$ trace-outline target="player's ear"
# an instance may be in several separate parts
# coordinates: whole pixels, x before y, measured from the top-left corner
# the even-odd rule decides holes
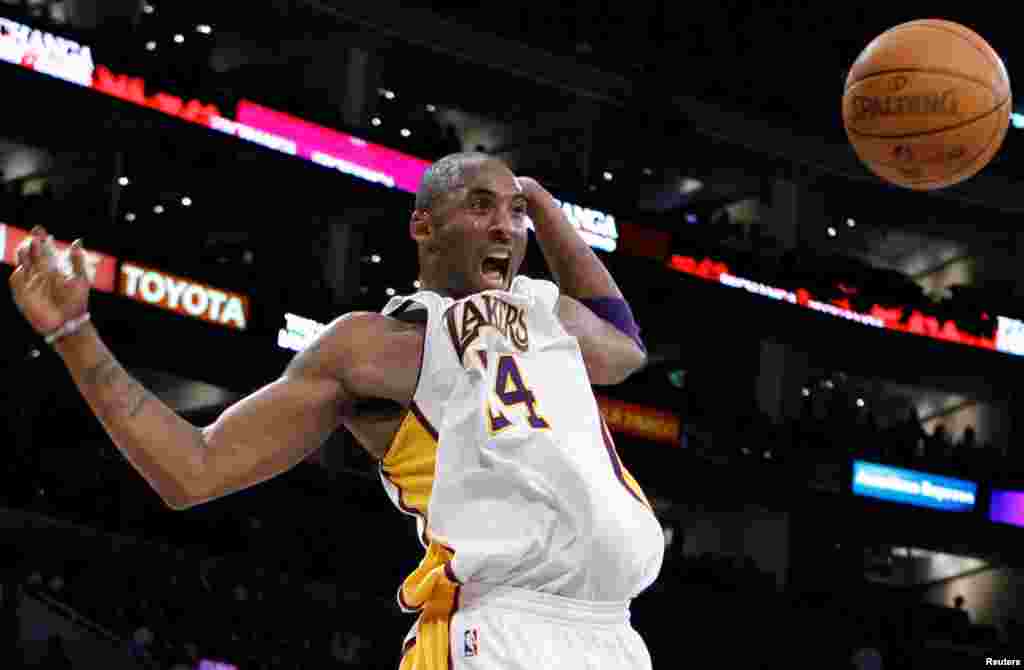
[[[431,214],[429,210],[415,209],[412,214],[409,226],[409,230],[411,238],[417,241],[423,241],[429,238],[433,231],[433,224]]]

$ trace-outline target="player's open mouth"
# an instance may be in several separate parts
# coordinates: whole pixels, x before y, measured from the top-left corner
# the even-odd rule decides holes
[[[503,283],[508,274],[511,259],[509,252],[505,251],[490,253],[482,262],[481,272],[485,279],[498,283]]]

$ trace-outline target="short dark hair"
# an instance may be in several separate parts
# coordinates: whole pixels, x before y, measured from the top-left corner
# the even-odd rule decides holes
[[[464,185],[465,170],[468,166],[492,160],[500,160],[493,156],[480,152],[461,152],[448,155],[435,162],[427,169],[422,178],[415,200],[415,208],[419,210],[429,210],[446,194]]]

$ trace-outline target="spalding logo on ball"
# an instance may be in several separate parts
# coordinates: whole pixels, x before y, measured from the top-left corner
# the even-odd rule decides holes
[[[971,179],[989,163],[1002,145],[1009,126],[1012,104],[1009,76],[1000,57],[985,40],[970,29],[950,21],[927,19],[897,25],[871,41],[852,65],[847,77],[843,99],[843,119],[846,133],[859,159],[876,175],[893,184],[916,190],[937,190]]]

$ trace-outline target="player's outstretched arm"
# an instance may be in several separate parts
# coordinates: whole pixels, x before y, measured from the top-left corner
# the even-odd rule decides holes
[[[367,373],[368,364],[398,342],[374,327],[381,317],[375,314],[352,314],[334,321],[310,346],[296,356],[281,377],[227,408],[213,424],[200,428],[186,421],[149,392],[124,369],[90,325],[57,343],[57,348],[82,395],[124,456],[173,510],[186,509],[258,484],[294,467],[326,441],[362,393],[369,393],[377,375]],[[387,384],[378,390],[388,393]]]
[[[46,231],[38,226],[18,251],[18,266],[10,279],[12,295],[23,316],[40,335],[46,335],[63,360],[81,394],[122,454],[172,509],[184,509],[254,485],[290,469],[322,445],[360,398],[385,398],[408,404],[418,373],[422,334],[375,312],[351,314],[333,321],[308,348],[296,356],[280,378],[231,406],[211,425],[200,429],[174,412],[134,379],[117,360],[88,320],[89,283],[81,241],[76,241],[69,254],[70,268],[60,260]]]
[[[322,446],[345,418],[353,414],[359,401],[370,398],[385,398],[407,405],[411,397],[418,377],[422,337],[419,331],[375,313],[353,313],[335,320],[305,349],[296,356],[280,378],[230,407],[212,424],[200,430],[206,452],[187,500],[190,507],[253,486],[292,468]]]

